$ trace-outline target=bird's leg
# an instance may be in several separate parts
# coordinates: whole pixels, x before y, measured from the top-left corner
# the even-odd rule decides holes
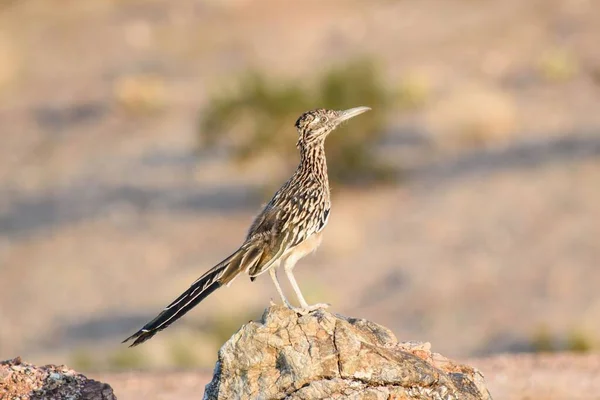
[[[286,307],[291,308],[289,309],[294,309],[294,308],[285,296],[278,280],[276,269],[276,267],[273,267],[269,269],[269,273],[276,287],[277,291]]]
[[[293,310],[301,314],[305,314],[315,310],[320,309],[328,308],[329,304],[320,303],[312,305],[308,305],[298,285],[292,272],[296,262],[293,258],[294,257],[290,257],[284,261],[284,269],[289,280],[296,294],[298,299],[301,306],[300,308],[293,308]]]

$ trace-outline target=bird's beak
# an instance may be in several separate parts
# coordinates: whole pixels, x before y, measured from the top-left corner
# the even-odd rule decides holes
[[[336,120],[336,124],[338,124],[365,112],[371,110],[371,108],[370,107],[360,106],[362,107],[357,107],[349,109],[342,111],[340,111],[338,116]]]

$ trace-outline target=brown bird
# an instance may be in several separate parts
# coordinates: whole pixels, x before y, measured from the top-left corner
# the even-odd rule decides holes
[[[212,268],[199,278],[182,294],[170,304],[157,316],[137,332],[123,342],[134,340],[130,347],[140,344],[149,339],[181,317],[218,288],[224,285],[230,285],[233,280],[243,272],[247,273],[252,281],[265,272],[269,273],[284,304],[288,307],[300,313],[306,313],[319,308],[326,308],[327,304],[308,305],[293,275],[293,269],[297,261],[315,250],[321,242],[323,230],[329,219],[331,203],[324,143],[327,136],[344,121],[370,110],[368,107],[358,107],[342,111],[318,109],[307,112],[300,116],[295,125],[299,134],[297,145],[300,153],[300,163],[291,178],[280,188],[251,225],[245,241],[234,253]],[[300,303],[300,308],[294,307],[284,295],[277,277],[277,269],[282,266]]]

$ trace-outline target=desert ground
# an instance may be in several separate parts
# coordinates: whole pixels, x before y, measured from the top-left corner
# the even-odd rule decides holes
[[[590,400],[599,399],[600,381],[600,358],[596,355],[578,355],[563,354],[559,355],[499,355],[483,359],[469,360],[470,364],[475,366],[484,374],[488,388],[494,399],[513,400],[537,399],[544,400]],[[136,372],[101,374],[94,378],[109,382],[120,400],[132,400],[142,398],[152,400],[190,399],[197,398],[204,392],[204,387],[212,378],[212,371],[187,371],[153,372],[142,373]]]
[[[25,0],[0,3],[0,360],[21,356],[29,362],[65,364],[111,383],[121,400],[159,389],[156,399],[183,398],[202,392],[222,343],[243,323],[256,318],[277,294],[269,279],[237,279],[232,286],[218,291],[178,323],[140,348],[129,350],[119,342],[149,320],[201,274],[237,248],[260,205],[269,199],[263,187],[281,183],[288,171],[268,156],[241,167],[230,159],[227,149],[205,149],[198,140],[198,121],[215,97],[228,92],[245,70],[262,70],[275,81],[286,79],[308,86],[318,72],[360,56],[374,59],[388,88],[419,95],[418,105],[387,111],[385,136],[376,153],[403,171],[396,182],[365,187],[332,186],[334,206],[321,249],[300,263],[295,273],[310,302],[328,302],[340,314],[368,319],[391,328],[401,340],[430,341],[435,350],[451,358],[470,360],[485,373],[492,395],[500,399],[598,399],[600,332],[600,242],[600,3],[592,0],[471,1],[467,0],[371,1],[179,0],[87,0],[83,1]],[[296,137],[292,121],[276,135],[286,135],[293,147]]]

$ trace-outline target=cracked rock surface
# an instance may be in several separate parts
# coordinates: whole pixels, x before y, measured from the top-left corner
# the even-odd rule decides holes
[[[24,362],[18,357],[11,360],[0,362],[0,399],[21,400],[116,400],[112,388],[107,384],[90,379],[64,366],[49,365],[43,366],[37,366]]]
[[[429,343],[399,343],[393,333],[386,328],[367,320],[348,318],[321,310],[302,316],[284,307],[272,306],[266,310],[261,321],[246,324],[224,344],[220,351],[212,380],[206,387],[204,400],[227,399],[285,399],[290,400],[325,399],[424,399],[459,399],[463,400],[492,399],[485,386],[482,374],[474,368],[457,364],[436,353],[431,353]]]

